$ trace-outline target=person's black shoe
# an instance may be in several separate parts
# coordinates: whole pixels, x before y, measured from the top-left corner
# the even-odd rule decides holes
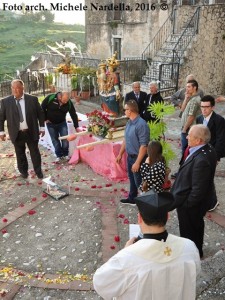
[[[41,172],[37,174],[36,174],[39,179],[43,179],[44,177],[42,172]]]
[[[121,198],[120,203],[125,204],[132,205],[130,206],[134,206],[137,204],[135,202],[127,198],[128,199],[122,199]]]
[[[28,173],[20,173],[20,176],[25,179],[29,178],[28,177]]]
[[[173,174],[171,174],[171,177],[172,179],[176,179],[178,173],[177,172]]]

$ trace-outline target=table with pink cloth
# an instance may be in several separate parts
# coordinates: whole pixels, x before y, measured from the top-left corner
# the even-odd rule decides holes
[[[118,156],[122,141],[113,142],[111,140],[110,142],[93,146],[89,146],[81,149],[75,149],[73,154],[69,162],[71,164],[76,164],[80,161],[87,163],[91,167],[93,171],[111,180],[116,181],[124,181],[128,179],[127,177],[126,158],[126,154],[124,154],[120,163],[120,164],[116,163],[116,157]],[[100,140],[100,138],[88,134],[83,136],[78,137],[76,141],[77,146],[93,142]]]

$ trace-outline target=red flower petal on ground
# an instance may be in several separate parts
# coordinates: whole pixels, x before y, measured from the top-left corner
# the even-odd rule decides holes
[[[28,182],[26,182],[27,187],[30,183]]]
[[[17,183],[18,186],[21,186],[23,184],[21,183]]]
[[[111,185],[113,184],[108,183],[104,186],[109,187],[113,186]]]
[[[98,189],[99,187],[99,189],[103,187],[101,186],[97,186]]]
[[[89,134],[89,137],[92,137],[92,134]]]
[[[121,188],[120,191],[124,192],[126,190],[123,188]]]
[[[38,198],[34,197],[31,199],[33,202],[37,200],[37,199]]]
[[[7,223],[8,221],[8,219],[7,218],[3,218],[2,221],[3,223]]]
[[[45,193],[43,193],[42,196],[44,198],[46,198],[48,195]]]
[[[114,192],[117,192],[117,190],[118,189],[114,188]]]
[[[114,247],[116,246],[112,245],[111,244],[110,249],[114,250],[116,248]]]
[[[2,230],[2,234],[4,234],[8,232],[6,231],[8,230],[4,229]]]
[[[128,219],[124,219],[124,223],[123,221],[124,224],[129,224],[129,220]]]
[[[211,214],[207,214],[207,218],[210,219],[212,218]]]
[[[19,270],[17,274],[20,276],[24,276],[26,275],[22,272],[20,271]]]
[[[120,241],[120,237],[116,235],[115,237],[114,235],[114,240],[115,242],[119,242]]]
[[[29,215],[33,215],[37,212],[34,210],[29,210],[28,213]]]
[[[22,203],[18,206],[20,207],[24,207],[24,204]]]
[[[92,185],[91,188],[95,189],[96,187],[96,185]]]
[[[75,191],[79,191],[80,189],[81,188],[77,187],[76,186]]]
[[[125,215],[121,214],[120,215],[119,213],[118,218],[125,218]]]

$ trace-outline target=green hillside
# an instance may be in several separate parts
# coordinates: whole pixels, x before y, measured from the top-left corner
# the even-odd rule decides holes
[[[4,74],[8,72],[13,72],[18,69],[20,70],[29,63],[32,55],[39,51],[44,51],[49,50],[46,45],[56,46],[54,42],[60,42],[63,40],[69,41],[81,46],[82,50],[84,50],[85,44],[85,27],[82,25],[69,25],[44,21],[40,21],[36,22],[29,19],[35,19],[31,18],[20,17],[4,12],[0,10],[0,34],[1,32],[0,43],[0,74]]]

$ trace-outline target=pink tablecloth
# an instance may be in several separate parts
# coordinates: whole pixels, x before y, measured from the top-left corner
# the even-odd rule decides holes
[[[69,162],[71,164],[77,164],[80,160],[88,164],[93,170],[95,172],[114,181],[122,181],[127,180],[126,158],[126,154],[123,155],[122,159],[120,164],[116,163],[116,158],[119,152],[122,142],[109,142],[111,143],[102,144],[80,149],[75,149],[73,154]],[[98,140],[98,138],[88,135],[80,136],[77,141],[77,145],[87,144]]]

